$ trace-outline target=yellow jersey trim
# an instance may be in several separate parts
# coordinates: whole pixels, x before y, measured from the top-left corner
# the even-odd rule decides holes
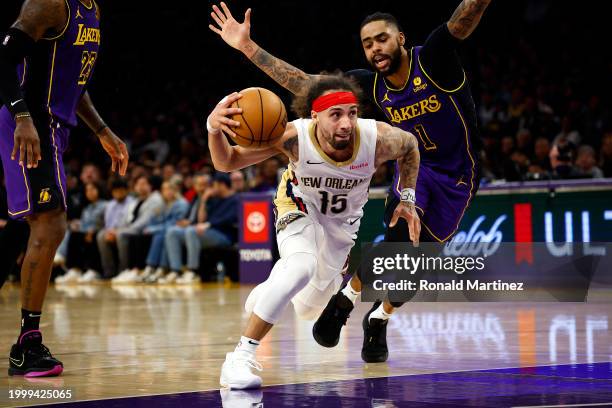
[[[79,1],[86,9],[91,10],[94,6],[95,3],[94,0],[91,0],[90,6],[88,7],[83,0],[79,0]]]
[[[42,40],[54,40],[58,39],[63,36],[69,26],[69,25],[71,21],[71,11],[70,6],[68,0],[65,0],[65,5],[66,3],[68,17],[65,25],[63,29],[58,35],[51,37],[43,37]]]
[[[388,85],[386,81],[383,76],[383,81],[385,85],[386,88],[391,91],[398,92],[403,91],[406,87],[407,86],[412,75],[412,71],[413,53],[414,47],[410,48],[410,53],[409,68],[406,80],[403,86],[399,89],[393,88]]]
[[[27,198],[27,202],[28,204],[27,209],[15,212],[11,212],[10,210],[7,211],[9,215],[13,217],[30,211],[31,207],[30,198],[30,191],[28,183],[28,181],[25,170],[25,166],[21,166],[25,187],[26,185]]]
[[[463,79],[461,83],[457,88],[449,90],[443,88],[434,81],[427,73],[423,67],[420,61],[420,58],[417,57],[418,63],[420,68],[423,73],[432,84],[437,88],[444,92],[448,93],[452,93],[456,92],[462,88],[466,82],[466,75],[464,70],[462,70],[463,72]]]
[[[312,122],[309,127],[309,133],[312,144],[323,159],[330,164],[335,166],[340,167],[346,166],[352,163],[357,157],[359,151],[360,145],[360,131],[359,126],[356,127],[355,132],[355,141],[354,141],[352,157],[347,160],[342,162],[338,162],[331,158],[324,152],[319,143],[316,137],[315,132],[316,127],[314,122]]]

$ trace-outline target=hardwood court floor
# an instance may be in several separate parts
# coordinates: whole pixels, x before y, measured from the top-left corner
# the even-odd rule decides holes
[[[115,286],[101,285],[50,287],[43,313],[42,328],[45,343],[65,365],[64,375],[56,378],[29,380],[0,373],[0,406],[34,405],[60,400],[9,399],[9,390],[63,389],[72,391],[74,401],[219,389],[219,372],[226,353],[234,348],[246,319],[242,306],[251,288],[234,285],[211,284],[195,287]],[[257,357],[264,366],[264,385],[285,384],[518,367],[607,362],[612,361],[612,303],[597,302],[580,304],[576,303],[416,303],[404,305],[391,320],[388,329],[390,357],[386,364],[364,364],[360,357],[362,337],[361,319],[370,304],[360,304],[352,314],[339,345],[332,350],[316,345],[311,335],[312,323],[296,320],[289,306],[281,322],[261,344]],[[19,288],[8,284],[0,292],[0,350],[6,357],[16,337],[19,320]]]

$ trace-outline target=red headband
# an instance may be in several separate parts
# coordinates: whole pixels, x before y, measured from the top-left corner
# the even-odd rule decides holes
[[[358,103],[356,96],[351,92],[342,91],[344,92],[335,92],[324,95],[317,98],[313,101],[312,105],[312,109],[316,112],[321,112],[331,107],[336,105],[354,103],[354,104]]]

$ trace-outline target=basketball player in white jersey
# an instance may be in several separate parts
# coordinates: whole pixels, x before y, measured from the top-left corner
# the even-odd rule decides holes
[[[401,173],[402,201],[395,211],[391,223],[395,224],[400,217],[406,219],[412,241],[416,246],[420,231],[420,221],[414,207],[414,195],[419,163],[418,143],[412,134],[384,123],[358,118],[358,86],[345,76],[324,76],[312,85],[304,95],[294,97],[293,110],[302,118],[289,123],[283,136],[274,145],[261,149],[250,149],[230,145],[223,133],[233,134],[231,127],[240,125],[229,117],[243,110],[229,107],[242,96],[234,93],[219,103],[208,118],[209,147],[216,170],[230,172],[257,163],[280,153],[287,155],[290,163],[279,184],[274,201],[276,216],[277,241],[280,257],[267,280],[253,289],[244,307],[251,315],[247,326],[234,352],[228,353],[222,368],[220,382],[222,386],[239,389],[260,387],[262,380],[251,369],[263,370],[254,357],[260,341],[278,320],[288,303],[293,303],[296,314],[302,319],[315,319],[326,305],[328,300],[340,287],[342,280],[342,270],[356,238],[364,206],[367,201],[370,180],[377,167],[390,160],[399,160]]]

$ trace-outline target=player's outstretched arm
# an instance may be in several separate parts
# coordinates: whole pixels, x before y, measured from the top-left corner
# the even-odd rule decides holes
[[[420,160],[420,156],[418,147],[418,143],[414,135],[399,128],[391,126],[382,122],[377,122],[377,128],[378,134],[376,148],[376,166],[381,165],[390,160],[397,160],[399,167],[400,174],[401,202],[396,208],[391,219],[389,226],[394,227],[400,217],[405,219],[408,225],[410,238],[414,245],[418,245],[421,227],[419,218],[415,208],[415,192]]]
[[[295,126],[289,122],[284,134],[275,145],[259,149],[253,148],[245,148],[241,146],[231,146],[224,133],[234,137],[236,135],[231,129],[240,126],[240,123],[231,119],[231,115],[242,113],[242,108],[232,108],[231,105],[243,96],[235,92],[222,99],[208,117],[207,121],[208,139],[208,145],[213,163],[216,170],[227,172],[235,171],[260,162],[284,152],[282,146],[285,140],[294,133],[297,139],[297,132]]]
[[[112,163],[111,168],[113,172],[117,171],[121,176],[125,176],[127,169],[129,160],[129,156],[126,145],[106,124],[100,116],[91,99],[87,91],[86,91],[81,98],[77,106],[77,114],[95,134],[98,138],[103,148],[111,158]]]
[[[250,37],[250,24],[251,8],[247,9],[243,23],[239,23],[235,20],[226,4],[221,2],[219,7],[214,4],[211,15],[217,26],[210,24],[209,28],[220,36],[230,46],[240,51],[253,63],[279,84],[294,94],[301,94],[307,87],[310,82],[316,79],[318,75],[306,74],[301,70],[270,54],[254,42]]]
[[[16,125],[13,148],[10,159],[14,160],[18,157],[20,165],[30,168],[36,167],[41,159],[39,135],[36,130],[22,92],[17,74],[17,67],[31,51],[35,42],[41,39],[47,31],[52,30],[58,32],[62,30],[68,20],[68,16],[64,0],[26,0],[22,6],[18,19],[11,27],[4,38],[0,40],[0,105],[5,104],[15,120]]]
[[[474,31],[491,0],[463,0],[457,8],[447,23],[448,29],[453,36],[459,39],[464,40]]]

